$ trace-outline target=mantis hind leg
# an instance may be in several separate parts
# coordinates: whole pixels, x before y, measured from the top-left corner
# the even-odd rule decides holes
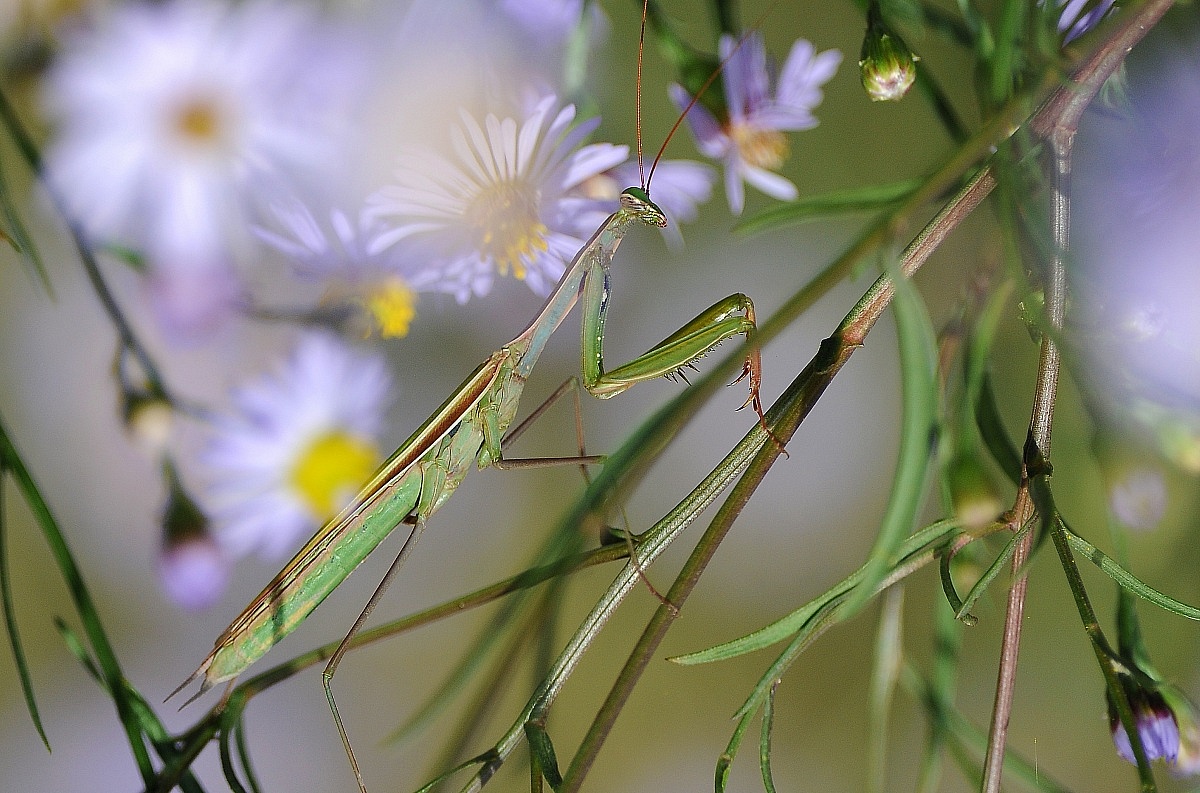
[[[569,393],[573,400],[577,441],[579,453],[577,457],[567,458],[501,459],[493,464],[500,468],[544,467],[554,465],[577,463],[585,481],[590,487],[592,479],[587,466],[593,464],[604,464],[607,455],[587,455],[583,425],[579,381],[577,377],[569,377],[536,409],[505,436],[502,443],[502,449],[522,435],[543,413]],[[676,615],[677,609],[653,584],[648,577],[637,556],[633,533],[623,504],[618,507],[621,515],[622,528],[608,527],[607,534],[625,542],[632,565],[652,595]]]
[[[426,521],[419,513],[412,521],[413,527],[399,552],[360,614],[342,641],[332,655],[322,674],[322,682],[336,726],[350,765],[361,793],[367,793],[361,770],[351,745],[349,737],[335,700],[331,685],[335,673],[342,659],[348,650],[354,638],[380,601],[398,572],[412,552],[425,527]]]

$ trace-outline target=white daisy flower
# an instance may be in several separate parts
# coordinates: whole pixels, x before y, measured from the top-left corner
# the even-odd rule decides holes
[[[330,283],[325,300],[346,300],[358,306],[364,313],[369,324],[367,335],[373,332],[384,338],[404,337],[414,316],[419,291],[436,291],[438,282],[437,273],[419,261],[399,258],[393,249],[371,253],[367,243],[381,232],[380,223],[361,212],[357,223],[350,220],[346,213],[336,208],[329,210],[327,220],[319,221],[305,204],[297,198],[274,203],[271,209],[281,233],[269,228],[257,227],[253,230],[261,240],[287,256],[297,275],[302,278]]]
[[[402,242],[407,255],[438,264],[442,288],[453,293],[460,302],[489,291],[495,274],[512,274],[541,296],[548,292],[593,229],[581,227],[578,217],[564,208],[570,191],[586,180],[622,163],[628,148],[604,143],[578,147],[600,120],[595,118],[570,128],[576,110],[571,105],[555,112],[556,97],[544,97],[523,122],[488,114],[482,126],[464,111],[461,126],[451,130],[455,162],[431,152],[402,156],[396,184],[379,190],[369,201],[371,217],[389,219],[391,228],[378,236],[369,249],[375,253]]]
[[[227,3],[220,0],[170,0],[166,2],[122,4],[67,42],[47,81],[43,100],[56,129],[46,157],[48,172],[71,209],[93,234],[143,248],[155,266],[170,266],[174,258],[223,260],[245,243],[249,209],[294,178],[318,180],[332,164],[342,63],[310,14],[296,6],[268,0]]]
[[[296,542],[338,512],[375,470],[380,460],[376,442],[392,381],[381,357],[352,351],[332,334],[313,332],[302,337],[284,365],[235,391],[233,409],[213,422],[213,437],[198,459],[208,484],[202,497],[218,540],[229,553],[240,556],[257,549],[264,557],[277,558],[294,549]]]

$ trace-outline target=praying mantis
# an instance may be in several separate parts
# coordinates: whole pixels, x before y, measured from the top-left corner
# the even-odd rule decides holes
[[[637,383],[677,373],[722,342],[740,334],[749,339],[756,330],[753,303],[739,292],[716,302],[663,341],[625,365],[606,371],[603,365],[604,329],[609,297],[609,268],[624,237],[633,226],[666,227],[666,217],[644,188],[630,187],[621,192],[619,208],[601,225],[566,268],[563,275],[530,325],[481,364],[381,467],[345,509],[323,526],[217,639],[214,647],[195,672],[167,698],[200,679],[200,688],[188,703],[214,686],[237,677],[298,626],[399,524],[411,525],[410,534],[385,576],[323,672],[323,687],[361,791],[365,789],[330,684],[350,642],[409,555],[430,518],[453,493],[471,468],[505,467],[502,441],[516,414],[524,386],[548,340],[582,297],[581,370],[583,387],[599,398],[613,397]],[[749,395],[742,407],[751,405],[763,421],[759,393],[761,366],[758,350],[751,347],[738,380],[748,379]]]
[[[597,229],[569,263],[537,315],[521,333],[488,357],[381,466],[371,479],[339,514],[325,523],[215,641],[213,649],[194,672],[166,698],[170,699],[198,679],[201,686],[185,705],[218,684],[235,679],[297,627],[401,523],[412,527],[398,554],[323,671],[321,681],[345,751],[361,792],[367,790],[332,691],[332,679],[352,640],[412,552],[430,517],[450,498],[471,468],[506,467],[520,463],[503,457],[505,434],[514,420],[525,384],[547,343],[578,301],[581,305],[581,381],[589,394],[607,400],[642,381],[676,374],[726,340],[742,334],[749,341],[757,329],[753,302],[740,292],[719,300],[644,354],[607,372],[603,364],[603,342],[610,290],[609,268],[628,230],[638,225],[665,228],[668,222],[664,213],[650,198],[647,178],[641,187],[628,187],[619,195],[619,207]],[[758,348],[749,344],[741,374],[734,382],[747,379],[750,393],[740,409],[751,405],[765,431],[766,425],[759,397],[761,363]],[[600,462],[602,458],[565,458],[572,463]],[[639,138],[640,142],[640,55],[639,51]]]

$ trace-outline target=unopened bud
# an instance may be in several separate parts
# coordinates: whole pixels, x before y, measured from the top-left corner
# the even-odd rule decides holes
[[[173,408],[167,400],[160,396],[141,393],[125,393],[123,397],[123,411],[125,428],[131,439],[149,458],[157,460],[161,457],[170,438],[174,423]]]
[[[873,3],[868,12],[868,26],[863,42],[859,64],[863,87],[872,101],[897,101],[904,97],[913,84],[916,74],[916,63],[919,59],[896,33],[891,30],[883,20],[877,3]]]
[[[162,586],[171,600],[184,608],[192,610],[204,608],[213,604],[224,590],[229,576],[227,560],[211,534],[206,516],[182,487],[172,464],[168,461],[164,467],[168,488],[168,501],[163,513],[163,544],[159,560],[159,575]]]
[[[1176,763],[1180,746],[1180,734],[1174,713],[1158,690],[1138,683],[1126,675],[1121,675],[1121,681],[1132,711],[1137,733],[1148,760],[1161,758],[1172,766]],[[1114,744],[1118,755],[1130,763],[1136,763],[1129,735],[1120,721],[1110,693],[1108,699],[1109,718]]]
[[[1003,508],[1001,499],[992,479],[979,459],[974,454],[955,454],[947,467],[947,480],[955,515],[962,527],[969,530],[982,528],[995,520]]]

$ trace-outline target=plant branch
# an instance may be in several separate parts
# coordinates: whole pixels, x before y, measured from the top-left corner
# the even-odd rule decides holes
[[[1109,34],[1076,71],[1069,82],[1051,95],[1029,126],[1034,135],[1048,140],[1053,153],[1052,224],[1055,245],[1045,282],[1045,304],[1049,331],[1043,337],[1033,408],[1026,445],[1021,485],[1013,512],[1012,524],[1016,530],[1032,517],[1034,505],[1028,491],[1029,478],[1043,474],[1043,470],[1030,470],[1031,463],[1039,467],[1049,459],[1052,424],[1061,355],[1055,340],[1062,328],[1066,303],[1065,257],[1069,249],[1070,206],[1069,201],[1070,158],[1072,143],[1082,114],[1134,45],[1155,25],[1172,5],[1171,0],[1150,0],[1138,8],[1127,9],[1109,30]],[[1033,543],[1032,532],[1019,542],[1012,557],[1014,580],[1009,592],[995,699],[981,785],[982,793],[999,793],[1008,726],[1011,715],[1027,581],[1023,570]]]

